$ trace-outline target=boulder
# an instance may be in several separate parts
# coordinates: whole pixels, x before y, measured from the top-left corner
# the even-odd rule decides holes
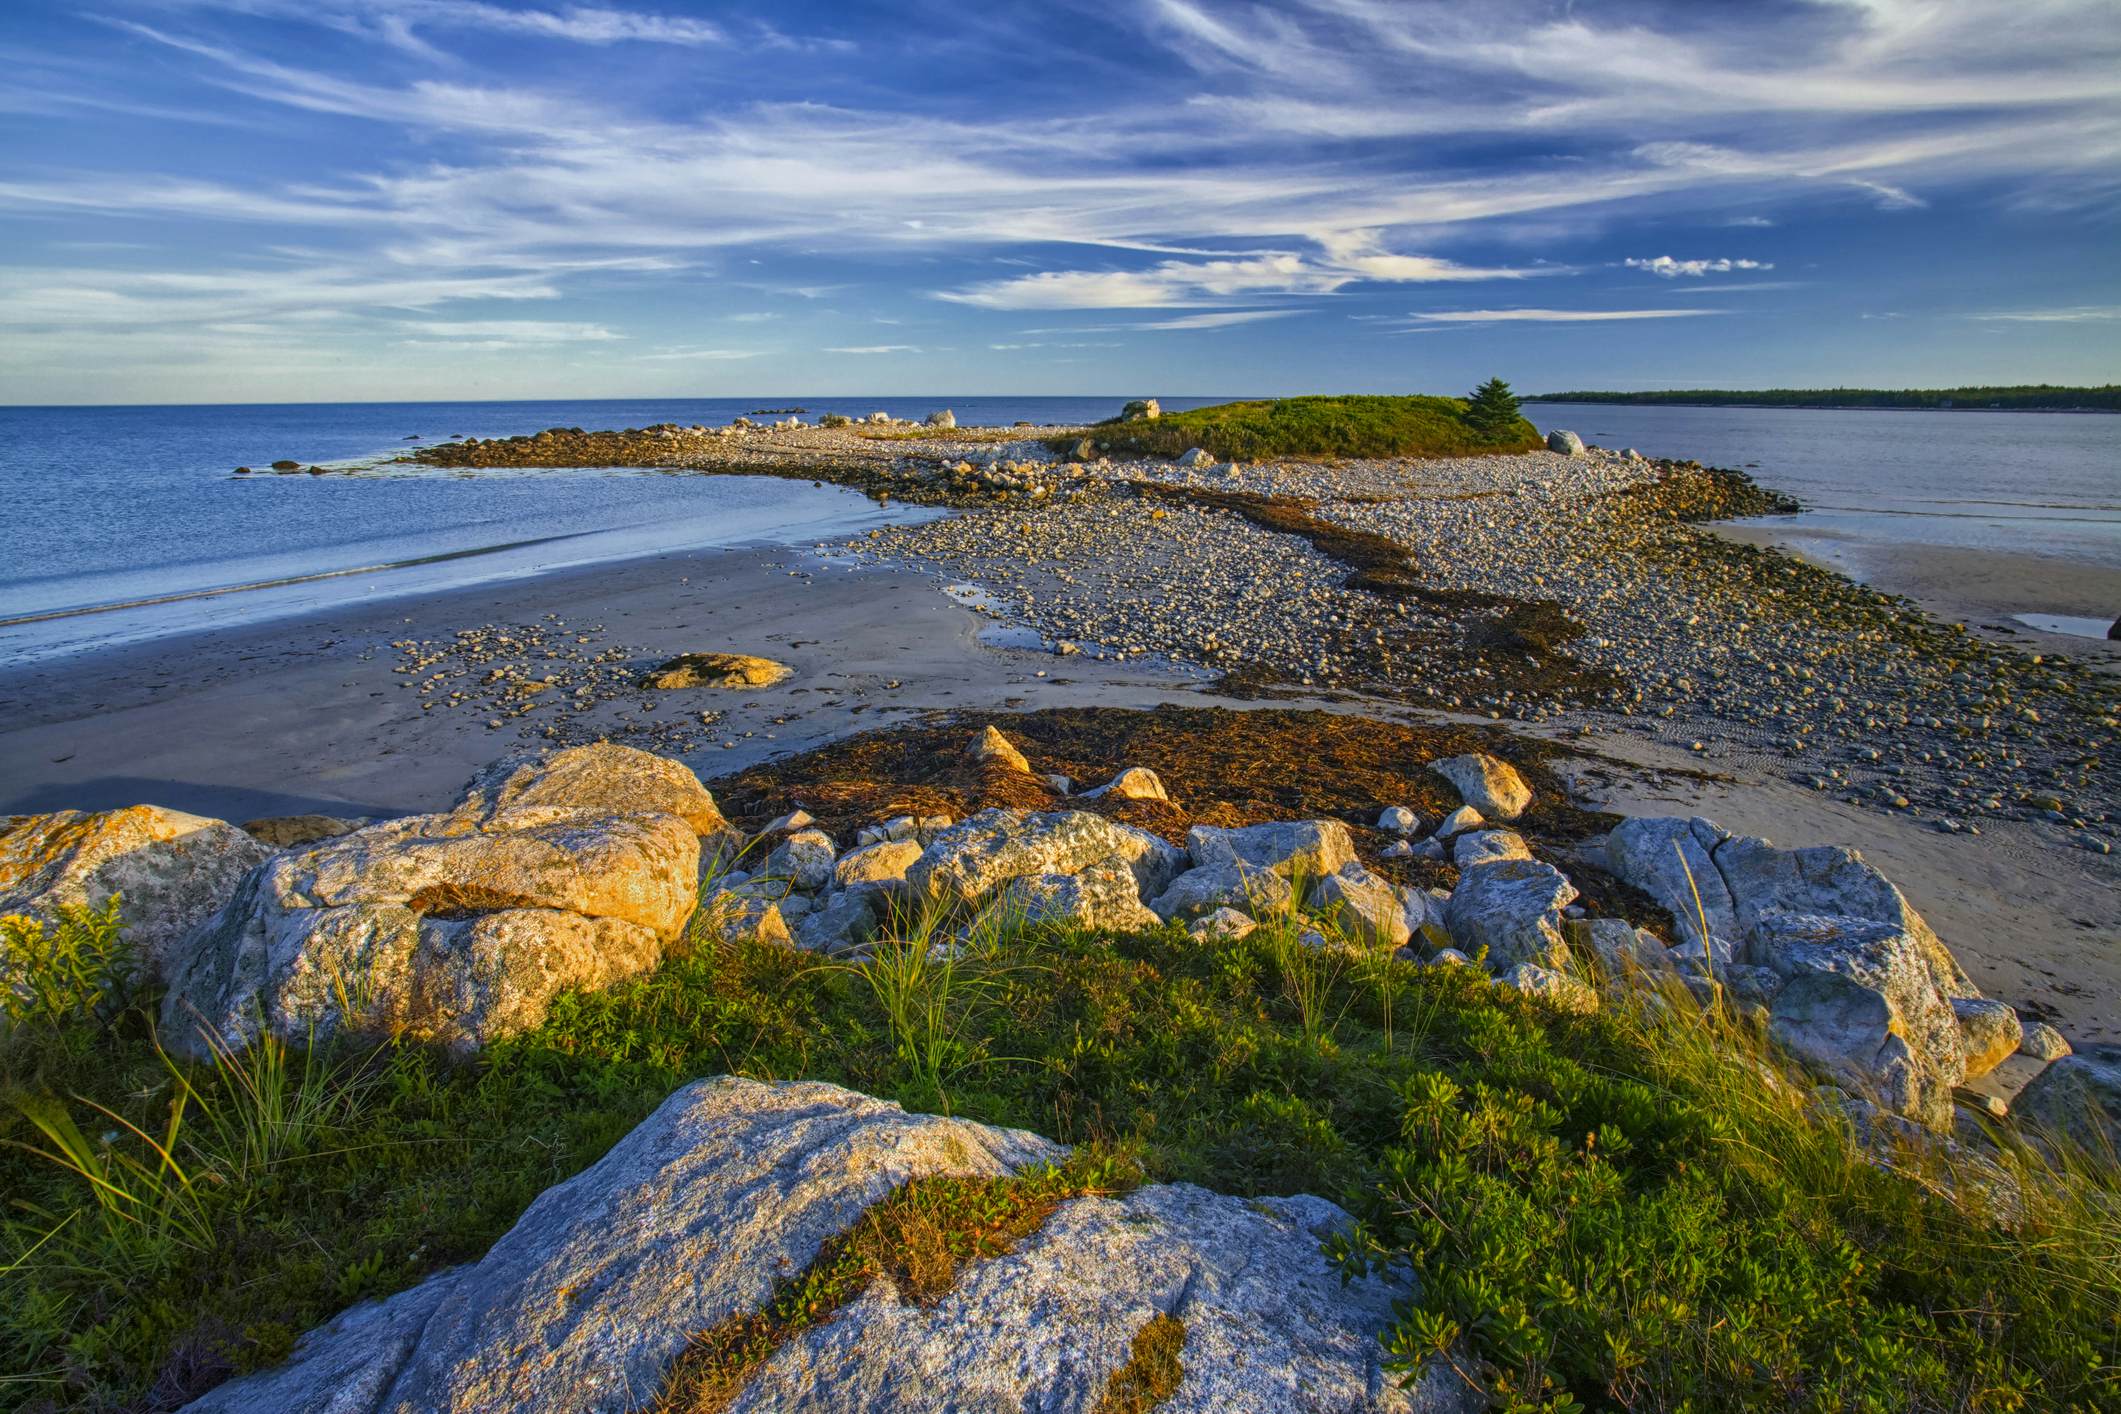
[[[1599,1010],[1599,998],[1596,991],[1563,972],[1525,961],[1513,967],[1498,980],[1526,995],[1540,997],[1559,1010],[1579,1014],[1588,1014]]]
[[[553,751],[507,757],[478,772],[467,785],[456,811],[486,822],[505,812],[517,814],[535,807],[592,811],[619,815],[668,814],[684,820],[702,839],[733,834],[712,796],[693,772],[679,761],[605,741]]]
[[[1453,843],[1453,863],[1461,870],[1505,860],[1523,860],[1533,858],[1522,837],[1510,830],[1478,830],[1457,835]]]
[[[286,816],[262,817],[243,822],[241,829],[269,848],[277,849],[293,847],[339,836],[373,823],[371,819],[363,817],[336,817],[320,814],[301,814]]]
[[[2111,1165],[2115,1155],[2121,1153],[2121,1046],[2093,1046],[2053,1061],[2021,1091],[2011,1105],[2015,1117],[2075,1142]]]
[[[887,897],[898,897],[907,891],[906,876],[911,867],[921,856],[924,848],[913,839],[888,839],[849,852],[839,857],[834,867],[833,878],[840,890],[866,891]]]
[[[706,930],[714,937],[731,944],[746,943],[769,944],[792,947],[796,944],[778,903],[755,896],[726,891],[707,899],[700,916]]]
[[[1188,935],[1196,941],[1236,941],[1248,936],[1258,927],[1256,920],[1232,908],[1220,908],[1195,920],[1187,928]]]
[[[969,749],[970,756],[977,762],[998,764],[1009,769],[1029,773],[1030,767],[1027,758],[993,725],[989,723],[975,739]]]
[[[1206,469],[1214,467],[1218,462],[1215,457],[1199,447],[1193,447],[1175,459],[1178,466],[1190,469]]]
[[[1884,922],[1776,910],[1761,915],[1753,929],[1752,958],[1784,979],[1770,1005],[1770,1035],[1785,1049],[1841,1086],[1909,1119],[1941,1131],[1951,1126],[1953,1088],[1964,1078],[1966,1066],[1958,1019],[1948,999],[1936,988],[1919,942],[1907,931]]]
[[[652,1404],[672,1365],[697,1333],[769,1305],[779,1283],[811,1266],[828,1241],[909,1180],[937,1176],[999,1180],[1061,1152],[1035,1135],[902,1111],[895,1105],[815,1082],[768,1084],[726,1076],[685,1086],[586,1171],[546,1191],[484,1256],[382,1301],[354,1307],[303,1338],[286,1364],[227,1383],[186,1408],[192,1414],[381,1414],[385,1411],[497,1409],[615,1414]],[[1477,1408],[1462,1380],[1435,1368],[1404,1389],[1381,1368],[1382,1335],[1406,1289],[1375,1277],[1344,1281],[1321,1251],[1321,1239],[1347,1227],[1347,1214],[1318,1198],[1236,1199],[1186,1185],[1153,1185],[1122,1196],[1069,1199],[1009,1253],[962,1268],[953,1287],[932,1303],[909,1302],[884,1279],[773,1351],[736,1394],[731,1410],[1089,1409],[1130,1357],[1137,1332],[1162,1313],[1183,1323],[1182,1378],[1165,1411],[1434,1410]]]
[[[1237,828],[1195,826],[1188,831],[1187,848],[1196,867],[1224,864],[1239,866],[1247,873],[1267,871],[1288,879],[1315,880],[1336,872],[1357,857],[1347,826],[1333,819],[1296,822],[1273,822]]]
[[[1110,796],[1126,799],[1141,799],[1168,802],[1169,797],[1161,780],[1153,770],[1140,767],[1130,767],[1120,771],[1110,782],[1082,794],[1084,799],[1095,799]]]
[[[948,905],[981,905],[1011,879],[1044,875],[1073,875],[1104,859],[1117,857],[1127,864],[1136,878],[1139,897],[1161,893],[1184,865],[1183,852],[1147,832],[1083,811],[1033,812],[990,808],[941,833],[908,871],[907,883],[914,896]]]
[[[2072,1054],[2072,1047],[2059,1031],[2047,1022],[2035,1022],[2024,1025],[2021,1053],[2035,1059],[2052,1062]]]
[[[225,822],[147,804],[100,812],[65,811],[0,819],[0,915],[22,915],[51,924],[62,907],[101,907],[118,894],[123,934],[152,972],[165,979],[182,965],[181,942],[224,903],[247,872],[268,858],[268,846]]]
[[[950,429],[956,428],[957,421],[952,410],[944,409],[929,414],[925,420],[926,425],[931,428]]]
[[[1371,872],[1359,862],[1352,861],[1313,884],[1308,906],[1315,912],[1332,920],[1346,937],[1373,947],[1398,948],[1412,936],[1399,892],[1391,882]]]
[[[1412,935],[1418,935],[1432,946],[1445,946],[1451,941],[1445,911],[1448,896],[1436,894],[1417,886],[1409,885],[1400,890],[1402,913]]]
[[[1485,946],[1490,970],[1504,971],[1526,961],[1551,969],[1565,969],[1569,954],[1561,929],[1561,910],[1578,897],[1578,891],[1561,872],[1541,861],[1500,861],[1464,872],[1445,907],[1446,926],[1456,947],[1470,951]]]
[[[769,854],[761,872],[764,877],[787,881],[794,890],[808,893],[823,889],[834,881],[837,852],[831,837],[821,830],[805,828],[788,835]]]
[[[272,855],[249,874],[226,904],[179,945],[184,959],[163,1002],[163,1035],[193,1056],[211,1050],[201,1030],[240,1050],[264,1028],[289,1041],[398,1033],[467,1051],[540,1022],[552,997],[568,987],[601,987],[653,966],[683,930],[696,902],[701,844],[692,824],[670,813],[613,814],[542,803],[492,809],[490,795],[469,800],[455,812],[390,821],[305,848]]]
[[[1735,903],[1713,860],[1712,852],[1730,836],[1710,820],[1669,817],[1637,817],[1624,820],[1610,833],[1606,847],[1607,870],[1617,878],[1646,893],[1672,915],[1680,940],[1702,942],[1700,919],[1705,917],[1709,936],[1735,942],[1740,934]]]
[[[1954,998],[1949,1001],[1958,1024],[1965,1059],[1963,1078],[1969,1080],[1985,1075],[2020,1049],[2026,1032],[2015,1010],[2002,1002],[1975,998]]]
[[[1149,907],[1163,919],[1184,919],[1233,911],[1259,918],[1286,912],[1295,904],[1293,887],[1285,877],[1267,869],[1255,869],[1227,860],[1187,870],[1176,877],[1167,888],[1151,897]]]
[[[1667,947],[1655,934],[1639,929],[1621,918],[1565,919],[1561,930],[1574,956],[1596,956],[1608,980],[1618,984],[1675,971],[1676,965]]]
[[[1126,402],[1119,417],[1122,422],[1160,419],[1161,411],[1157,399],[1138,399]]]
[[[880,900],[877,895],[862,891],[844,891],[832,893],[795,921],[794,933],[797,946],[807,951],[836,955],[852,950],[869,941],[875,935]]]
[[[1479,812],[1485,819],[1506,821],[1518,818],[1531,803],[1532,791],[1515,767],[1491,755],[1475,752],[1431,762],[1430,768],[1452,784],[1465,804]]]
[[[1395,805],[1384,809],[1377,820],[1376,829],[1404,837],[1416,833],[1420,827],[1420,816],[1408,807]]]
[[[1481,829],[1486,823],[1479,811],[1468,805],[1463,805],[1447,815],[1439,823],[1431,841],[1426,843],[1437,845],[1437,857],[1441,857],[1442,850],[1441,842],[1466,832]]]
[[[792,676],[794,671],[790,666],[768,658],[745,654],[705,652],[683,654],[668,660],[645,673],[640,681],[641,688],[655,690],[702,688],[756,689],[773,686]]]
[[[1075,873],[1024,876],[1010,880],[995,895],[974,926],[974,932],[1006,931],[1019,926],[1062,925],[1087,929],[1124,932],[1161,927],[1164,919],[1144,905],[1133,868],[1116,854],[1094,862]]]
[[[1549,433],[1546,439],[1546,445],[1550,451],[1574,457],[1586,456],[1586,447],[1579,435],[1572,431],[1558,429]]]

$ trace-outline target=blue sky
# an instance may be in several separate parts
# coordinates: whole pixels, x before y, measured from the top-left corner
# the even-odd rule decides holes
[[[156,402],[945,392],[1179,394],[1460,390],[1494,372],[1526,389],[1920,384],[2121,379],[2121,7],[2112,0],[1795,0],[1791,3],[1422,3],[1418,0],[1111,0],[546,7],[471,0],[9,0],[0,34],[0,402]]]

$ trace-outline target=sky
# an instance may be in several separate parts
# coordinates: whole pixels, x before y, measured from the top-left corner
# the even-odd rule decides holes
[[[1494,374],[1523,390],[2121,382],[2121,3],[2116,0],[1449,0],[1042,0],[556,6],[461,0],[6,0],[0,32],[0,404],[963,393],[1175,395],[1461,391]]]

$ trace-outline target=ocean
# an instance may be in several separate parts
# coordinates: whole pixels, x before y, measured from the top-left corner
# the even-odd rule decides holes
[[[649,470],[395,471],[383,478],[232,476],[233,467],[371,461],[450,436],[505,436],[551,426],[632,427],[667,421],[713,425],[770,407],[916,418],[949,406],[963,425],[1082,423],[1113,415],[1123,398],[924,397],[841,399],[794,396],[736,399],[0,409],[0,485],[8,527],[0,552],[0,661],[19,661],[189,630],[679,548],[804,543],[930,513],[914,507],[881,508],[854,492],[771,478],[674,476]],[[1530,404],[1525,411],[1543,431],[1565,425],[1598,444],[1751,469],[1760,481],[1799,496],[1811,508],[1787,527],[1831,538],[2013,550],[2121,567],[2121,417],[1962,412],[1860,412]],[[1227,399],[1164,399],[1173,410]]]

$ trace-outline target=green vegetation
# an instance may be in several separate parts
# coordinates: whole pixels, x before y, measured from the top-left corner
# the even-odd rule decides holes
[[[1146,1414],[1175,1394],[1183,1378],[1182,1352],[1186,1333],[1182,1319],[1161,1312],[1146,1322],[1133,1341],[1129,1362],[1113,1374],[1092,1414]]]
[[[1967,387],[1931,390],[1888,390],[1845,388],[1794,390],[1669,390],[1632,392],[1576,391],[1538,395],[1537,402],[1681,405],[1812,407],[1817,408],[2075,410],[2121,411],[2121,385],[2074,387],[2051,385],[2022,385],[2002,387]]]
[[[1465,421],[1486,436],[1513,436],[1520,419],[1520,402],[1506,382],[1498,377],[1491,377],[1468,397]]]
[[[2001,1157],[2026,1178],[2018,1207],[1986,1213],[1975,1173],[1893,1173],[1857,1158],[1848,1135],[1764,1063],[1764,1043],[1741,1024],[1674,1001],[1562,1016],[1465,968],[1422,969],[1370,954],[1297,946],[1284,926],[1236,941],[1196,943],[1174,929],[1116,938],[1043,928],[977,940],[947,969],[883,959],[858,968],[772,947],[699,943],[610,992],[561,998],[545,1026],[463,1063],[408,1044],[311,1053],[271,1044],[203,1066],[171,1061],[157,1048],[148,996],[112,1014],[88,987],[84,1006],[0,1034],[0,1194],[0,1406],[166,1408],[237,1371],[283,1358],[299,1334],[340,1309],[482,1253],[544,1188],[588,1165],[684,1081],[717,1073],[816,1079],[1092,1146],[1081,1165],[997,1184],[912,1185],[803,1277],[797,1306],[887,1273],[913,1298],[1024,1232],[1043,1202],[1132,1179],[1185,1179],[1243,1195],[1317,1192],[1347,1204],[1362,1224],[1334,1253],[1349,1266],[1412,1267],[1422,1286],[1387,1338],[1402,1369],[1439,1352],[1488,1383],[1502,1408],[2121,1409],[2121,1226],[2112,1176],[2051,1176],[2023,1151]],[[796,1308],[782,1300],[695,1360],[704,1374],[732,1368]]]
[[[1224,460],[1253,460],[1272,457],[1358,458],[1417,456],[1457,456],[1520,451],[1542,445],[1538,432],[1516,415],[1487,424],[1475,424],[1465,401],[1449,397],[1313,396],[1223,404],[1164,415],[1154,420],[1101,423],[1092,432],[1093,439],[1122,454],[1177,456],[1197,446]],[[1055,444],[1063,449],[1073,446],[1073,438]]]

